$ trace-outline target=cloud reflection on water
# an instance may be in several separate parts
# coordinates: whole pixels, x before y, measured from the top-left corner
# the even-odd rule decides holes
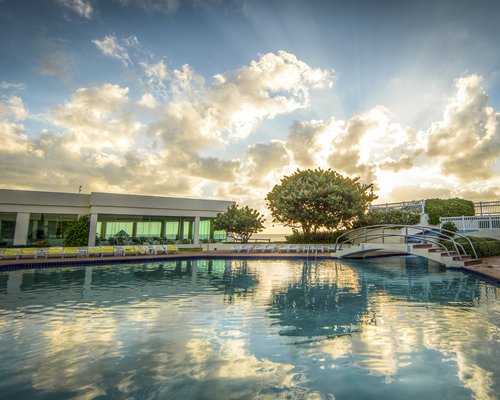
[[[377,270],[329,261],[299,265],[288,261],[243,261],[147,266],[98,268],[82,274],[81,270],[47,271],[60,277],[51,287],[50,280],[35,278],[32,271],[23,271],[23,279],[19,280],[19,272],[9,273],[21,285],[19,290],[0,288],[0,347],[3,352],[13,351],[18,362],[11,369],[19,368],[36,390],[48,393],[72,393],[71,398],[90,399],[106,394],[129,398],[141,397],[147,387],[151,397],[204,395],[208,398],[237,393],[250,396],[258,393],[261,398],[279,395],[301,398],[311,394],[321,399],[319,371],[330,370],[331,377],[349,366],[365,374],[381,377],[387,386],[404,385],[410,374],[421,373],[431,385],[456,377],[478,399],[494,399],[500,384],[496,361],[498,357],[500,290],[456,272],[446,271],[435,275],[432,267],[418,271],[404,259],[400,264],[386,265]],[[64,301],[48,304],[47,291],[58,290]],[[444,367],[451,376],[439,376]]]

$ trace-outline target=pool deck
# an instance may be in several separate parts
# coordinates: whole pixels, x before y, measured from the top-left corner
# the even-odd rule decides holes
[[[318,253],[313,254],[309,253],[285,252],[264,253],[260,252],[245,253],[241,252],[217,251],[204,252],[200,251],[192,252],[184,251],[178,253],[170,254],[148,255],[111,256],[97,257],[72,257],[64,258],[12,259],[0,260],[0,271],[4,271],[20,269],[69,266],[104,265],[124,263],[134,263],[189,259],[211,258],[214,259],[229,258],[252,259],[301,259],[305,258],[318,259],[331,259],[330,253]],[[482,258],[482,264],[467,266],[459,269],[494,282],[500,285],[500,256]],[[390,256],[389,252],[383,254],[379,253],[373,257]]]

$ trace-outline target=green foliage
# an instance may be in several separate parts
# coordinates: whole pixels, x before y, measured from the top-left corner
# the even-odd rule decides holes
[[[335,243],[338,236],[345,232],[344,230],[340,230],[336,231],[328,231],[305,233],[300,232],[296,231],[290,235],[286,237],[287,243],[294,244],[330,244]]]
[[[369,212],[364,215],[360,217],[359,221],[355,225],[355,227],[360,227],[372,225],[390,224],[399,225],[415,225],[419,224],[420,220],[420,214],[416,212],[410,210],[404,209],[399,210],[378,210]]]
[[[456,233],[458,230],[457,226],[452,222],[445,222],[447,223],[443,224],[442,229],[444,229],[450,231],[454,233]]]
[[[470,236],[469,238],[473,245],[479,258],[494,256],[500,255],[500,241],[492,238],[476,237]],[[462,245],[467,254],[473,256],[470,245],[467,240],[463,238],[460,238],[456,241]],[[449,250],[453,250],[451,243],[446,243],[445,245]]]
[[[49,247],[50,245],[48,241],[44,239],[38,239],[34,244],[35,247]]]
[[[89,216],[81,216],[77,221],[71,221],[64,235],[63,242],[65,246],[88,246],[89,224]]]
[[[369,203],[377,197],[373,193],[373,184],[367,185],[359,183],[359,178],[347,178],[330,169],[326,170],[319,169],[298,170],[290,176],[286,176],[268,194],[266,199],[274,221],[295,228],[299,225],[305,234],[316,233],[322,229],[333,230],[351,227],[354,221],[364,214]]]
[[[262,231],[264,227],[263,223],[265,220],[262,214],[257,211],[246,206],[242,208],[238,208],[238,206],[233,204],[234,205],[229,206],[225,213],[218,213],[216,217],[213,221],[213,226],[215,230],[224,230],[233,234],[235,238],[240,240],[244,243],[247,243],[252,234]]]
[[[474,203],[472,201],[456,198],[451,199],[427,199],[425,202],[425,211],[429,217],[429,223],[432,225],[438,225],[440,222],[439,218],[442,217],[471,216],[475,215]]]

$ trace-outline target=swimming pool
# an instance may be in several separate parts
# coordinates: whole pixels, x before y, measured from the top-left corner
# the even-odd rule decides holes
[[[98,398],[143,399],[334,399],[493,399],[500,391],[500,288],[460,272],[447,270],[416,257],[381,259],[377,261],[237,260],[199,260],[91,267],[12,271],[0,273],[0,399],[94,399]]]

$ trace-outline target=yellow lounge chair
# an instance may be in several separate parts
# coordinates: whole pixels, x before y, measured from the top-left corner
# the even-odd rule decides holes
[[[62,257],[63,255],[63,251],[62,247],[51,247],[47,249],[46,254],[49,259],[51,256],[56,257]]]
[[[138,253],[138,252],[135,246],[123,246],[123,254],[126,255],[137,255]]]
[[[31,258],[36,259],[38,254],[37,253],[37,249],[35,248],[22,248],[20,251],[20,258]]]
[[[166,248],[166,252],[169,253],[178,253],[178,249],[177,246],[173,245],[167,245]]]
[[[78,255],[78,248],[76,247],[63,247],[63,252],[62,257],[64,258],[65,256],[72,257],[77,257]]]
[[[101,257],[106,256],[111,256],[115,255],[115,250],[113,246],[105,246],[101,247],[101,254],[100,252]]]
[[[2,259],[12,258],[19,259],[20,255],[20,249],[5,249],[2,253]]]
[[[100,256],[101,254],[101,246],[95,246],[93,247],[89,247],[88,250],[88,255],[91,256]]]

